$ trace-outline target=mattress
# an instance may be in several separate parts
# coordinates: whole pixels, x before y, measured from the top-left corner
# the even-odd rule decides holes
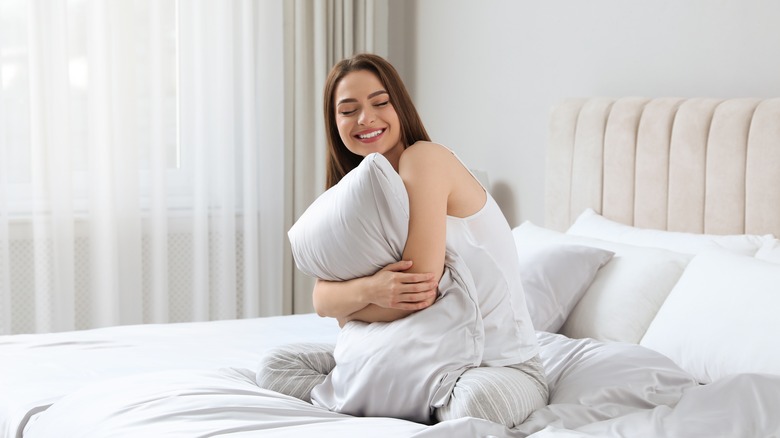
[[[551,393],[548,406],[535,412],[525,423],[512,430],[484,420],[465,418],[429,426],[399,419],[354,417],[329,411],[290,397],[259,388],[253,380],[260,357],[272,347],[295,342],[334,342],[339,331],[335,321],[311,314],[239,320],[157,325],[124,326],[76,332],[0,337],[0,417],[2,437],[123,436],[281,436],[466,437],[481,436],[512,437],[537,436],[772,436],[780,433],[776,393],[780,393],[780,376],[744,374],[702,386],[665,356],[635,344],[568,338],[559,334],[537,332]]]

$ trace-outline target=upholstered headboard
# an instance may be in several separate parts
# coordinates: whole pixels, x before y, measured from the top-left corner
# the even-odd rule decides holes
[[[710,234],[780,234],[780,99],[762,99],[594,98],[567,100],[554,108],[551,119],[546,182],[546,227],[564,231],[587,206],[611,219],[637,227]]]

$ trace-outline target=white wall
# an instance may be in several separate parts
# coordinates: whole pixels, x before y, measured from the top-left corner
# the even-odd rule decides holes
[[[433,140],[449,146],[472,167],[486,170],[491,180],[491,190],[513,226],[527,219],[542,225],[544,216],[543,188],[548,114],[554,104],[567,97],[609,96],[680,97],[780,97],[780,2],[765,0],[656,0],[652,1],[584,0],[398,0],[389,2],[389,59],[396,65],[408,85]]]

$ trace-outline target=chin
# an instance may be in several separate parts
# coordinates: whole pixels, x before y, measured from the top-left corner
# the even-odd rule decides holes
[[[377,146],[370,146],[360,145],[361,146],[350,150],[357,155],[364,157],[373,153],[377,153],[384,154],[388,152],[389,148],[385,147]]]

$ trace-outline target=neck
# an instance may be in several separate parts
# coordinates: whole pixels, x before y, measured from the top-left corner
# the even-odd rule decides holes
[[[399,168],[400,157],[405,149],[404,144],[400,143],[395,147],[394,147],[383,154],[385,157],[391,164],[396,172],[398,172]]]

